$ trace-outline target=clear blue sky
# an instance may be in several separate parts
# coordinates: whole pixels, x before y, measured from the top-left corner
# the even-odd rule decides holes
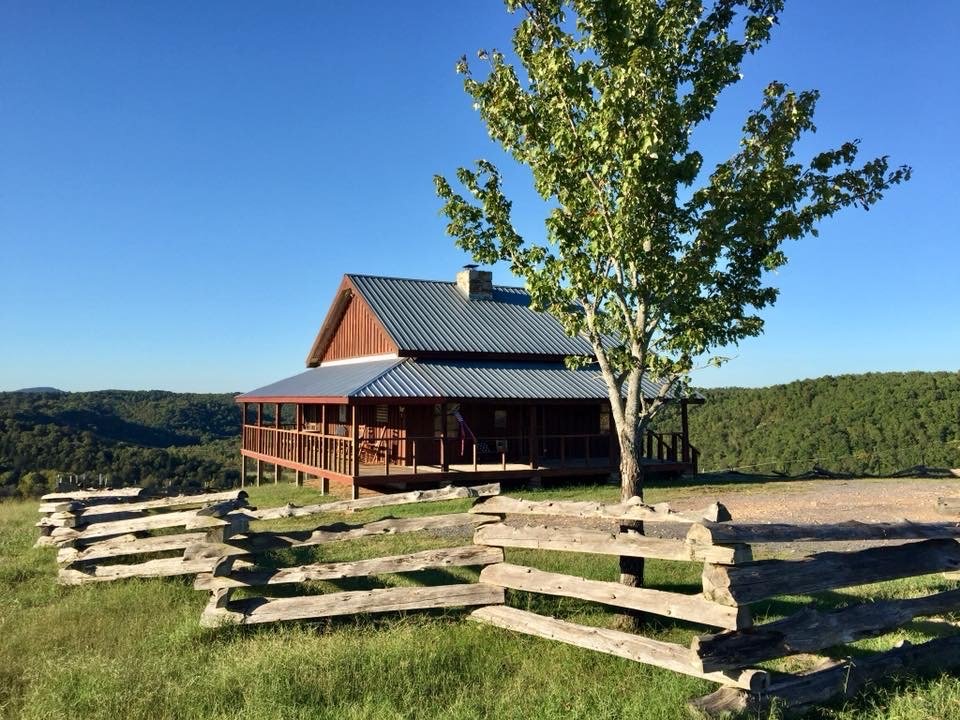
[[[143,388],[202,391],[246,390],[298,371],[344,271],[450,279],[466,258],[444,233],[431,178],[482,156],[500,159],[453,71],[456,58],[482,47],[508,48],[513,19],[498,2],[162,2],[62,2],[0,0],[0,247],[4,301],[0,307],[0,389],[49,384],[66,389]],[[960,2],[791,0],[771,46],[747,63],[744,82],[729,92],[703,140],[716,160],[733,151],[741,121],[769,79],[822,90],[813,148],[859,136],[865,156],[885,153],[914,167],[916,176],[869,213],[850,209],[821,227],[821,236],[789,245],[790,264],[776,276],[782,299],[767,315],[767,333],[734,349],[735,361],[696,376],[702,385],[760,385],[841,372],[960,368],[959,118],[960,114]],[[520,229],[533,237],[542,233],[541,210],[522,169],[507,171]],[[513,281],[498,268],[497,282]]]

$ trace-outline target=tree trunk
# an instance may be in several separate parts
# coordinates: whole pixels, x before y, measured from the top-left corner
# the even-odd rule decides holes
[[[626,501],[633,497],[643,497],[643,471],[635,438],[623,433],[620,438],[621,451],[620,462],[621,484],[621,501]],[[619,560],[620,576],[620,583],[632,587],[639,587],[643,586],[644,558],[621,556]],[[642,613],[638,611],[624,610],[620,623],[621,629],[632,630],[637,629],[641,623]],[[620,532],[628,534],[643,534],[643,521],[625,521],[620,526]]]

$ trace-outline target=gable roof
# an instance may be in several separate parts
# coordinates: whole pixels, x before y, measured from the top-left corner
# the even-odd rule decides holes
[[[562,363],[485,361],[479,360],[419,360],[412,358],[395,358],[313,368],[294,376],[238,396],[239,401],[291,402],[297,399],[312,398],[344,399],[348,398],[393,399],[413,398],[420,399],[594,400],[600,401],[608,399],[607,386],[596,366],[571,370]],[[653,397],[660,389],[654,382],[643,378],[642,388],[646,397]]]
[[[318,365],[353,292],[359,295],[397,348],[399,356],[467,356],[471,355],[504,357],[525,356],[542,359],[559,359],[572,355],[593,355],[592,347],[585,337],[568,337],[559,320],[548,313],[531,310],[529,293],[521,287],[494,286],[492,300],[467,299],[452,282],[347,274],[308,358],[308,365]]]

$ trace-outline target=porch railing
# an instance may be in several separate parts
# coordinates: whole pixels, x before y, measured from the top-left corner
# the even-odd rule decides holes
[[[508,466],[553,467],[598,467],[616,464],[616,449],[609,434],[539,435],[531,447],[530,436],[511,436],[469,437],[403,436],[360,438],[357,454],[349,436],[323,434],[319,432],[301,432],[282,428],[244,425],[242,437],[243,449],[263,456],[349,476],[357,476],[361,467],[381,466],[387,476],[401,464],[403,472],[417,474],[422,471],[448,471],[453,464],[464,470],[507,470]],[[648,429],[644,437],[643,454],[646,459],[690,464],[696,472],[699,455],[697,448],[683,442],[682,433],[658,433]]]

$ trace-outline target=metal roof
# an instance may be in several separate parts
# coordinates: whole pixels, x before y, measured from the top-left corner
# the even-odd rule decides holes
[[[605,400],[608,396],[606,385],[598,369],[591,367],[575,370],[566,368],[562,363],[437,360],[419,360],[408,358],[384,360],[319,367],[239,396],[240,400],[283,397],[344,397],[392,399],[419,398],[548,400]],[[660,391],[656,384],[645,379],[642,388],[648,398]]]
[[[531,310],[529,293],[523,287],[493,286],[493,300],[471,300],[465,297],[453,282],[394,278],[349,274],[348,278],[363,297],[403,354],[420,352],[491,353],[510,355],[593,355],[593,350],[587,338],[568,336],[560,322],[552,315]]]
[[[350,397],[358,390],[381,374],[402,361],[397,358],[345,364],[314,368],[238,396],[238,400],[262,398],[289,397]]]

